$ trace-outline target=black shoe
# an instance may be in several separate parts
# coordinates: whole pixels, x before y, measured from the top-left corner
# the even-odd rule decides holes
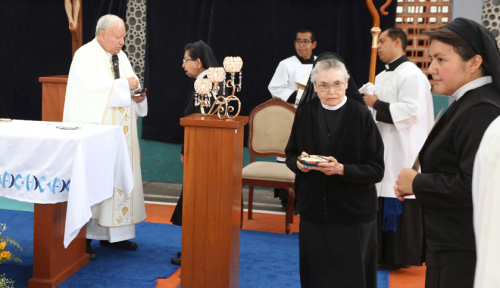
[[[401,268],[407,268],[405,269],[410,268],[413,266],[409,265],[401,265]]]
[[[136,250],[138,247],[138,245],[134,242],[127,240],[111,243],[109,241],[105,240],[101,240],[100,243],[101,247],[102,246],[119,249],[122,250]]]
[[[181,257],[181,251],[180,251],[178,252],[177,253],[177,257]]]
[[[180,267],[181,263],[181,256],[176,257],[171,259],[171,263],[174,265],[179,265]]]
[[[95,252],[92,248],[90,244],[92,240],[93,239],[86,239],[86,253],[90,255],[90,260],[93,260],[97,258],[97,254]]]

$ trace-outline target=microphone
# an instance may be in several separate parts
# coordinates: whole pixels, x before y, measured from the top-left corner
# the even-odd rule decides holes
[[[119,63],[118,56],[116,55],[112,55],[112,64],[114,69],[115,79],[119,79],[120,78],[119,67]]]

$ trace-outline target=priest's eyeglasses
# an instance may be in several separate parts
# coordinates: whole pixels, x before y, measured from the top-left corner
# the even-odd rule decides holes
[[[307,45],[312,43],[312,41],[308,40],[295,40],[295,42],[297,45],[301,45],[302,44]]]
[[[195,59],[184,59],[182,60],[183,64],[184,64],[189,61],[195,61]]]
[[[334,92],[343,90],[345,87],[345,83],[339,82],[335,82],[337,83],[330,84],[322,83],[317,85],[317,87],[320,92],[327,92],[332,88]]]

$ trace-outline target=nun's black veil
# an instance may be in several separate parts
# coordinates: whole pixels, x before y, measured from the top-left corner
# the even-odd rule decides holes
[[[359,91],[359,90],[352,77],[350,77],[348,81],[348,87],[346,91],[346,96],[355,100],[359,102],[365,106],[365,103],[362,96]],[[314,89],[313,83],[311,83],[311,76],[310,76],[306,87],[299,103],[299,107],[308,102],[318,97]],[[318,56],[315,61],[313,65],[313,69],[318,62],[323,60],[330,59],[335,59],[345,64],[344,60],[337,54],[332,52],[325,52]],[[346,68],[348,71],[347,67]]]
[[[500,55],[497,43],[493,34],[488,29],[472,20],[460,17],[456,19],[444,26],[462,37],[471,45],[475,52],[483,57],[483,61],[487,61],[490,69],[493,82],[497,90],[500,92]]]
[[[195,52],[202,62],[205,68],[218,67],[219,67],[219,65],[213,53],[211,48],[204,42],[201,39],[193,44]]]

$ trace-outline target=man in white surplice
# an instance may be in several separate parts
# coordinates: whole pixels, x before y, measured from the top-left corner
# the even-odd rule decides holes
[[[378,258],[379,269],[397,270],[401,267],[416,266],[421,266],[422,241],[422,222],[421,210],[414,196],[408,198],[402,203],[396,197],[394,190],[394,184],[402,168],[412,166],[425,141],[434,121],[434,111],[430,84],[426,76],[415,64],[408,60],[405,54],[407,39],[405,32],[397,28],[390,28],[381,33],[377,45],[379,58],[386,64],[386,70],[378,74],[375,79],[375,85],[365,84],[359,91],[365,92],[363,97],[367,106],[371,107],[384,143],[384,151],[385,171],[383,180],[376,185],[379,198],[378,229]]]
[[[272,97],[278,97],[287,102],[294,104],[296,103],[298,86],[297,88],[296,80],[305,75],[311,72],[314,61],[317,57],[313,55],[313,51],[316,47],[317,43],[314,31],[307,28],[297,30],[295,41],[294,42],[296,54],[281,61],[278,66],[268,87]],[[286,189],[275,189],[275,196],[280,198],[284,211],[286,208],[288,195]],[[277,157],[277,162],[281,163],[285,163],[285,158]]]
[[[292,56],[281,61],[278,66],[268,87],[269,90],[273,97],[279,97],[286,102],[293,92],[297,90],[296,80],[306,74],[311,72],[314,61],[317,56],[313,56],[313,51],[316,47],[317,44],[314,31],[310,29],[305,28],[299,30],[296,34],[296,38],[294,41],[296,51],[296,55]]]
[[[140,163],[140,151],[137,130],[137,116],[145,116],[147,112],[147,100],[144,92],[139,96],[131,96],[131,90],[139,88],[139,82],[126,55],[122,50],[126,33],[124,21],[115,15],[104,15],[98,21],[96,27],[96,38],[76,51],[71,66],[68,78],[63,118],[63,122],[121,125],[126,139],[134,176],[134,187],[127,200],[123,191],[115,188],[112,197],[92,207],[92,218],[87,224],[87,251],[93,260],[97,256],[90,245],[91,239],[101,240],[100,244],[104,246],[127,250],[137,250],[137,244],[128,240],[135,237],[135,224],[146,219]]]

